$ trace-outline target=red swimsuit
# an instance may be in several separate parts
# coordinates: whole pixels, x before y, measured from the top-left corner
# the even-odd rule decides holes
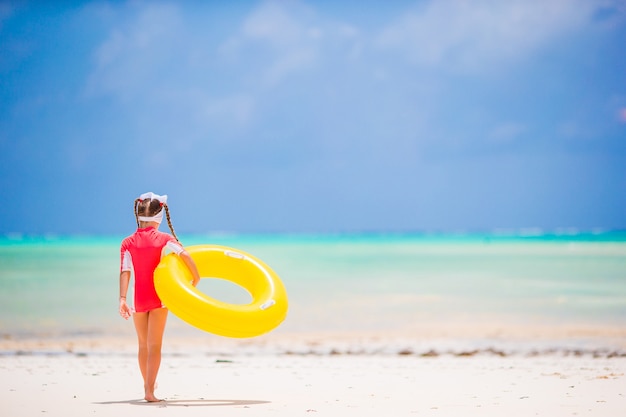
[[[121,248],[121,271],[133,269],[135,282],[134,299],[135,308],[136,312],[144,312],[163,307],[162,303],[155,290],[153,273],[161,259],[162,251],[165,246],[174,247],[174,252],[179,253],[183,250],[174,237],[164,232],[160,232],[153,227],[140,228],[133,234],[122,241]]]

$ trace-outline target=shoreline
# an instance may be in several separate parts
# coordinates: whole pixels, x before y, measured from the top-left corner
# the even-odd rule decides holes
[[[163,356],[204,356],[213,354],[220,356],[374,356],[459,357],[489,356],[510,357],[561,356],[616,358],[626,357],[626,328],[620,326],[574,325],[523,325],[511,326],[476,325],[471,328],[460,325],[430,325],[415,326],[409,331],[298,332],[278,330],[258,337],[242,339],[228,338],[209,334],[187,326],[173,326],[165,331],[163,346]],[[26,335],[18,335],[5,332],[0,334],[0,356],[48,355],[53,356],[92,355],[109,356],[134,354],[136,348],[135,333],[130,324],[120,332],[45,333]]]

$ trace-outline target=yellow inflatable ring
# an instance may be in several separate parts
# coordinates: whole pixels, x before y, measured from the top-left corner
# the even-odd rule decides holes
[[[286,317],[288,306],[286,291],[280,279],[272,269],[260,260],[251,255],[239,250],[227,247],[214,245],[199,245],[185,248],[196,263],[200,276],[204,278],[219,278],[235,283],[247,290],[253,298],[249,304],[233,304],[222,302],[203,293],[192,285],[192,275],[182,260],[175,254],[166,255],[157,267],[154,276],[156,291],[165,306],[174,314],[184,321],[205,331],[219,335],[239,338],[254,337],[268,332],[277,327]]]

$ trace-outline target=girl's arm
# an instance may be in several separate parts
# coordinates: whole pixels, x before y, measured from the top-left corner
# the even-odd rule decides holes
[[[200,276],[196,265],[194,261],[187,251],[183,250],[179,255],[180,257],[186,265],[192,274],[193,278],[193,282],[192,283],[194,287],[198,284],[200,280]]]
[[[131,311],[126,301],[126,296],[130,280],[130,275],[131,275],[130,271],[126,270],[120,273],[120,292],[119,313],[124,319],[128,319],[131,315]]]

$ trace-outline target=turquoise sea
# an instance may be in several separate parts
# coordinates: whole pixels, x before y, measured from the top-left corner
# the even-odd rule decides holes
[[[290,304],[289,316],[276,332],[345,332],[410,331],[422,325],[437,324],[513,323],[527,325],[551,324],[626,327],[626,232],[570,232],[566,233],[414,234],[283,235],[180,235],[183,245],[217,244],[238,248],[261,258],[277,272],[287,288]],[[41,237],[5,236],[0,239],[0,333],[5,337],[23,337],[49,335],[112,335],[133,330],[117,313],[120,236],[96,237]],[[218,280],[203,280],[200,289],[228,302],[245,303],[249,297],[242,289]],[[200,332],[172,317],[170,325],[175,331]]]

